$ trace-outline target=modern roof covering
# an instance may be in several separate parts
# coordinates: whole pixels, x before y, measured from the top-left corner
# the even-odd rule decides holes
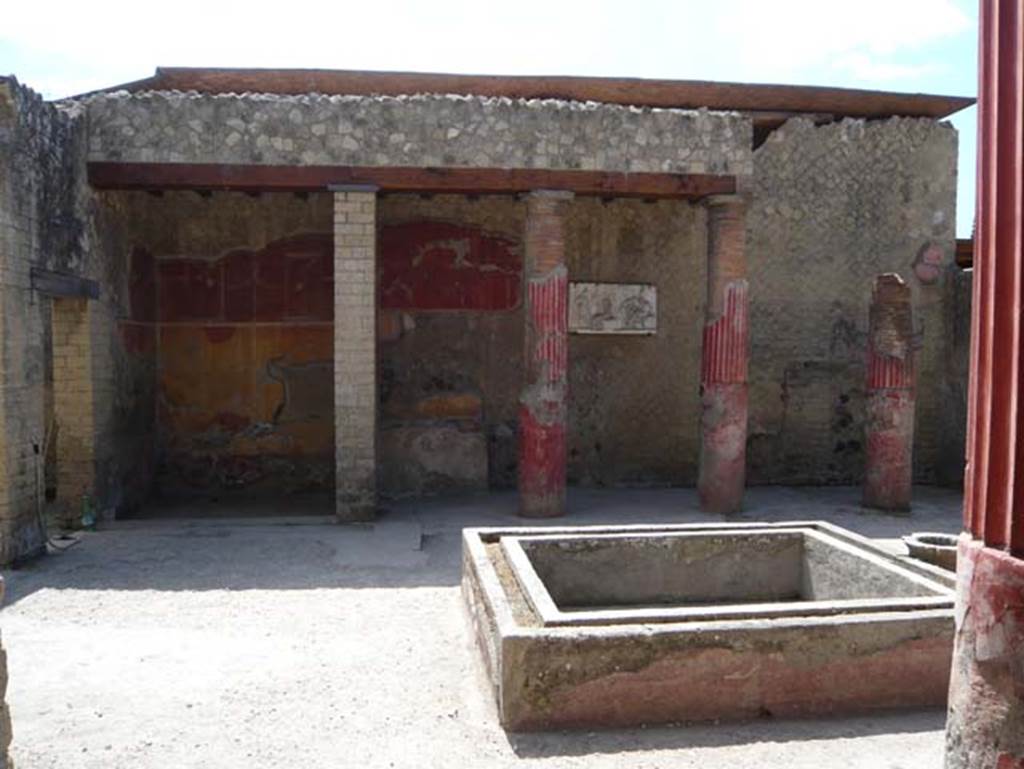
[[[797,114],[811,114],[833,119],[844,117],[879,118],[894,116],[944,118],[975,103],[975,98],[824,87],[629,78],[475,75],[340,70],[199,68],[158,67],[152,77],[101,90],[107,92],[121,90],[136,92],[151,90],[196,91],[209,94],[242,93],[357,95],[449,94],[534,99],[543,98],[665,108],[701,108],[747,112],[769,124]]]

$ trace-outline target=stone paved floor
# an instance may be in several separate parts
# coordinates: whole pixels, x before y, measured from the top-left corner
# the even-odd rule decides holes
[[[513,493],[393,504],[375,525],[344,527],[323,523],[319,501],[276,509],[269,499],[249,507],[261,515],[246,520],[247,504],[237,503],[164,509],[166,517],[116,523],[83,537],[79,546],[6,574],[9,598],[0,620],[10,665],[9,701],[14,719],[13,757],[19,769],[50,767],[494,767],[940,767],[944,716],[939,710],[851,718],[508,736],[499,728],[458,597],[460,527],[517,522]],[[858,509],[856,488],[752,489],[747,513],[731,521],[823,518],[874,537],[893,538],[909,531],[958,531],[960,495],[922,487],[910,516],[883,516]],[[571,517],[557,523],[683,522],[713,519],[698,513],[693,490],[579,491],[571,494]]]

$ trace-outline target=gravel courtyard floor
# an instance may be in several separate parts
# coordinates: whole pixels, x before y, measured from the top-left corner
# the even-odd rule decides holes
[[[460,498],[394,503],[374,525],[338,526],[317,515],[318,503],[277,509],[268,500],[251,506],[257,517],[246,518],[245,502],[160,510],[165,517],[111,523],[67,551],[5,573],[7,596],[0,623],[9,659],[14,761],[18,768],[309,767],[735,767],[739,766],[917,768],[942,766],[944,712],[884,713],[855,718],[687,726],[599,732],[508,735],[500,728],[461,606],[459,536],[462,526],[515,523],[513,493]],[[912,515],[888,516],[862,511],[854,488],[760,488],[749,491],[749,511],[726,519],[698,514],[693,490],[602,491],[576,490],[570,494],[570,516],[557,524],[824,519],[880,539],[921,530],[957,532],[961,526],[959,493],[919,487]]]

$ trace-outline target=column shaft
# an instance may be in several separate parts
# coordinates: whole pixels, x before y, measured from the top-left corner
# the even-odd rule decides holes
[[[874,284],[869,315],[869,332],[867,358],[865,438],[866,446],[866,459],[863,501],[865,506],[888,510],[909,510],[911,501],[915,398],[915,385],[912,344],[913,340],[912,306],[910,288],[895,273],[877,276]]]
[[[376,459],[377,407],[376,310],[377,294],[376,243],[376,194],[374,188],[357,187],[345,188],[335,188],[334,217],[334,247],[335,255],[334,286],[335,302],[334,325],[335,440],[336,448],[336,515],[343,521],[371,520],[374,516],[377,498],[377,463]]]
[[[566,443],[568,382],[568,277],[565,262],[565,215],[572,193],[537,190],[528,196],[525,247],[527,278],[526,284],[525,381],[519,407],[519,476],[520,514],[526,517],[553,517],[565,514],[567,448]]]
[[[1024,0],[981,0],[980,5],[978,144],[978,174],[972,314],[971,380],[969,389],[964,514],[966,530],[961,539],[957,569],[958,591],[946,739],[946,769],[985,767],[1016,769],[1024,766],[1024,410],[1024,373],[1022,369],[1024,257],[1022,253],[1024,205],[1024,82]]]
[[[698,487],[701,509],[708,512],[731,513],[741,510],[745,483],[747,419],[748,317],[748,290],[745,248],[745,204],[740,196],[717,196],[707,200],[708,233],[707,304],[703,340],[701,379],[702,416],[701,421],[701,445]]]

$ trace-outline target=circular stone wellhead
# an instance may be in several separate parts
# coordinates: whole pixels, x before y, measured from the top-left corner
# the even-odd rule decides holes
[[[956,571],[958,536],[944,533],[926,532],[916,532],[901,538],[908,548],[910,556],[933,564],[951,571]]]

